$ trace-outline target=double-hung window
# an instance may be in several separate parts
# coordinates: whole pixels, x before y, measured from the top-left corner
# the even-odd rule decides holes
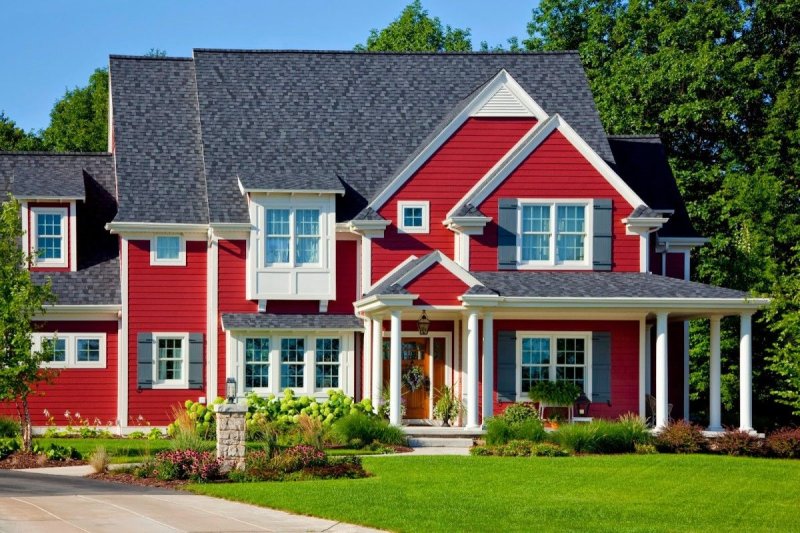
[[[266,337],[245,338],[245,387],[249,389],[268,389],[270,386],[270,339]]]
[[[518,333],[519,370],[518,375],[518,398],[525,399],[532,386],[541,381],[566,381],[578,385],[587,395],[591,395],[589,370],[590,366],[590,333]]]
[[[333,388],[339,388],[340,342],[338,338],[316,338],[315,363],[316,389]]]
[[[265,212],[265,261],[268,266],[277,265],[295,266],[316,265],[321,264],[320,253],[321,236],[320,227],[320,209],[279,209],[267,208]]]
[[[67,266],[67,208],[54,208],[32,207],[33,236],[35,263],[40,266]]]
[[[176,266],[185,266],[186,262],[185,239],[179,235],[157,235],[151,241],[151,265]]]
[[[297,388],[302,389],[305,385],[305,339],[301,337],[299,338],[281,338],[281,388]]]
[[[106,335],[102,333],[35,333],[32,337],[32,350],[42,352],[44,356],[43,366],[63,368],[106,368]]]
[[[188,349],[188,339],[187,335],[159,334],[154,334],[155,364],[155,376],[154,385],[168,386],[183,386],[187,383],[188,363],[187,353]]]
[[[591,202],[585,201],[532,201],[520,201],[518,229],[518,264],[523,268],[546,268],[550,267],[579,268],[590,266],[591,242],[590,228]]]

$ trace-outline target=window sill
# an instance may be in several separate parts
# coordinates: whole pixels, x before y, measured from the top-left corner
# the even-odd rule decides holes
[[[189,390],[189,385],[185,381],[180,383],[153,383],[152,389],[157,390]]]
[[[594,269],[592,264],[582,263],[571,264],[567,263],[553,264],[543,264],[517,264],[516,270],[540,270],[544,271],[551,270],[565,270],[569,271],[582,270],[590,271]]]

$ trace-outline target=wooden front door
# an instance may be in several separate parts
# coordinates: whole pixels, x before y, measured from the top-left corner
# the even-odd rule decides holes
[[[430,409],[431,379],[431,358],[428,339],[422,338],[403,338],[401,345],[401,383],[402,401],[405,406],[405,419],[426,419],[431,417]],[[383,365],[384,387],[388,389],[390,376],[389,343],[384,342],[384,361]],[[422,375],[422,379],[416,382],[420,385],[413,390],[409,383],[411,377],[414,373]]]

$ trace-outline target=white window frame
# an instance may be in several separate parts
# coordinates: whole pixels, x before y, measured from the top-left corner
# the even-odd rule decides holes
[[[550,344],[549,382],[556,382],[557,355],[557,339],[583,339],[585,348],[584,378],[585,388],[584,392],[590,399],[592,392],[592,331],[564,331],[560,332],[548,331],[516,331],[516,397],[518,402],[531,402],[527,393],[522,391],[522,341],[526,338],[549,338]]]
[[[160,234],[152,236],[150,243],[150,266],[186,266],[186,241],[185,236],[173,234]],[[157,250],[158,239],[163,238],[173,238],[177,237],[179,241],[179,251],[178,258],[174,259],[163,259],[158,257]]]
[[[398,201],[397,204],[398,213],[397,218],[397,227],[399,233],[414,234],[426,234],[430,232],[430,201]],[[405,220],[404,213],[406,208],[420,208],[422,212],[422,219],[420,227],[410,227],[405,225]]]
[[[593,210],[594,204],[593,199],[518,199],[516,241],[516,250],[517,268],[521,270],[593,270]],[[557,239],[558,235],[557,224],[557,212],[559,206],[584,206],[585,225],[584,256],[584,261],[565,261],[557,258]],[[548,261],[522,261],[522,245],[523,211],[525,206],[549,206],[550,212],[549,257]]]
[[[260,240],[259,253],[259,267],[265,269],[318,269],[326,264],[327,251],[325,247],[327,241],[326,237],[327,231],[325,227],[325,207],[321,204],[310,204],[306,205],[298,203],[293,205],[273,205],[265,206],[262,210],[261,231],[263,236]],[[267,238],[266,215],[269,210],[284,210],[289,212],[289,242],[288,263],[268,263],[266,255]],[[318,228],[319,250],[317,262],[298,264],[296,258],[297,245],[296,214],[297,210],[315,210],[319,211]]]
[[[281,384],[281,339],[294,338],[302,338],[304,343],[303,363],[304,367],[304,387],[287,387],[297,395],[307,395],[319,398],[327,398],[328,390],[341,390],[352,397],[356,378],[354,374],[354,335],[349,331],[335,330],[325,331],[281,330],[260,331],[256,330],[237,331],[231,338],[233,342],[229,362],[232,366],[228,369],[229,375],[237,375],[237,382],[241,384],[240,391],[242,396],[253,391],[259,395],[271,394],[281,395],[285,389]],[[248,338],[268,338],[270,343],[269,360],[269,387],[250,388],[245,386],[246,342]],[[339,339],[339,353],[338,374],[339,386],[332,388],[316,388],[316,343],[317,339]]]
[[[41,350],[43,340],[49,338],[65,339],[65,348],[66,356],[64,362],[46,362],[42,363],[42,367],[49,368],[72,369],[99,369],[107,367],[107,337],[105,333],[69,333],[47,332],[38,332],[32,334],[32,348],[35,352]],[[77,346],[78,340],[99,340],[99,361],[79,362],[77,359]]]
[[[313,377],[314,381],[311,387],[316,391],[340,390],[342,382],[343,352],[344,354],[342,338],[338,335],[333,334],[331,335],[317,335],[313,337],[312,364],[313,362]],[[338,354],[338,363],[317,363],[317,340],[333,340],[337,341],[339,345]],[[336,366],[338,373],[337,378],[338,382],[338,386],[334,387],[317,387],[317,365],[319,364],[326,366]]]
[[[153,334],[153,340],[152,364],[153,370],[153,389],[184,389],[188,388],[189,356],[189,333],[185,332],[158,332]],[[158,379],[158,348],[160,339],[174,339],[176,338],[181,339],[182,358],[181,379],[163,380]]]
[[[34,262],[34,266],[41,267],[65,268],[69,266],[70,232],[68,229],[69,209],[66,207],[46,207],[30,206],[31,218],[31,239],[30,246]],[[55,214],[60,216],[61,234],[61,259],[45,258],[38,257],[38,214]]]

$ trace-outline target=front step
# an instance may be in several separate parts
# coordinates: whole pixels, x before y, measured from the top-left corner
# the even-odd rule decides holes
[[[434,447],[457,448],[470,448],[473,444],[473,438],[455,437],[409,437],[409,445],[412,447]]]

